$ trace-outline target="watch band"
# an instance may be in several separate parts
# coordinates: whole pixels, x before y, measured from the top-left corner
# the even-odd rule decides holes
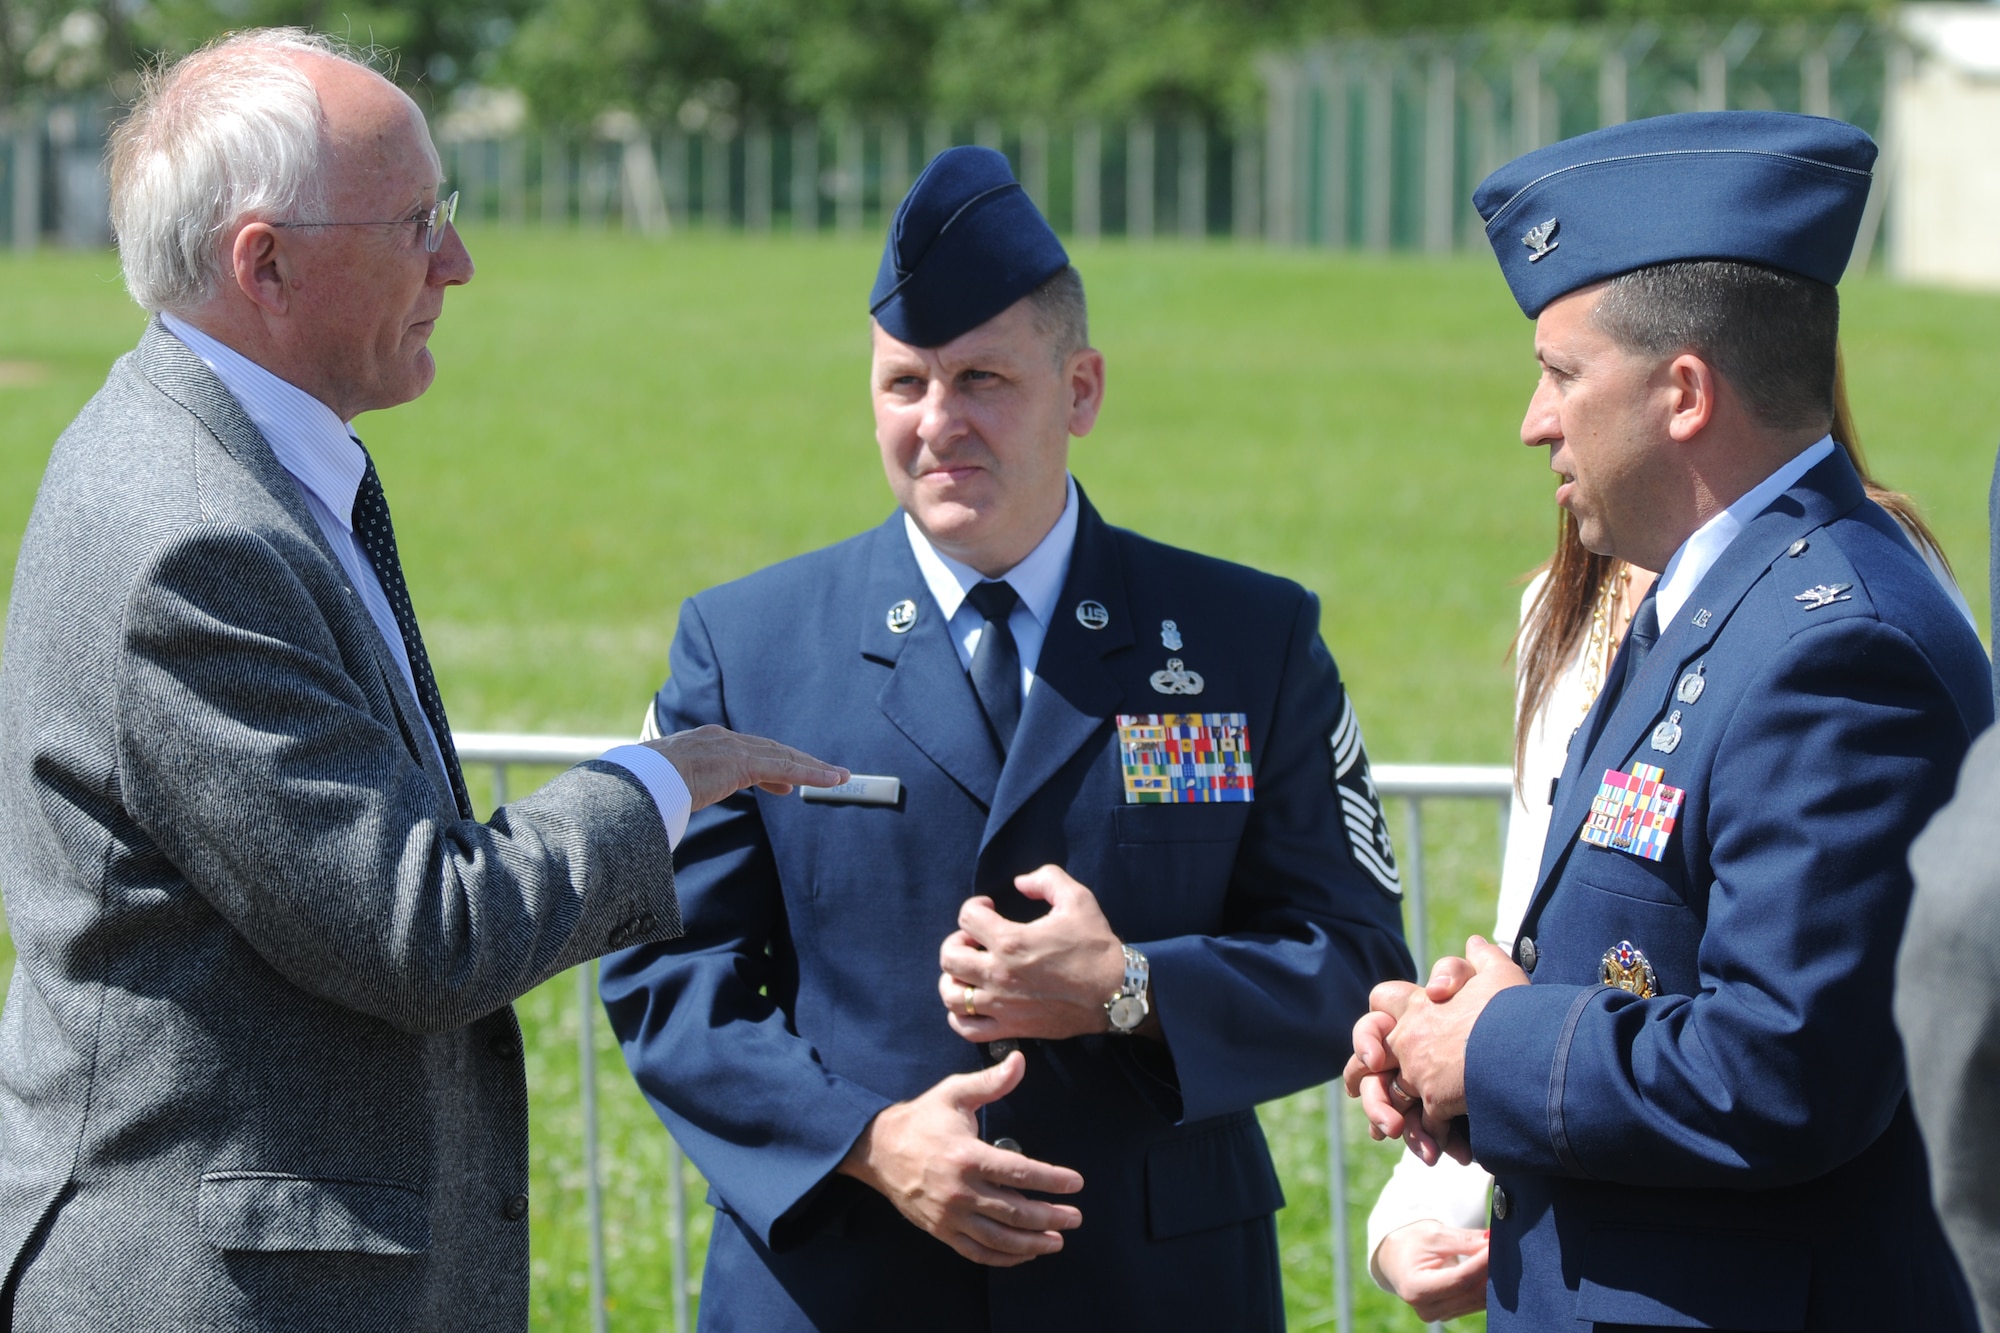
[[[1150,1013],[1150,970],[1148,960],[1139,950],[1123,944],[1124,973],[1121,989],[1106,1002],[1105,1007],[1112,1034],[1130,1035],[1145,1022]]]

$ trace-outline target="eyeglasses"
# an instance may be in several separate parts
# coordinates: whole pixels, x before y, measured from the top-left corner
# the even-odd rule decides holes
[[[413,217],[381,222],[276,222],[268,225],[280,228],[307,228],[353,226],[396,226],[417,225],[419,239],[428,253],[437,253],[441,247],[446,228],[454,221],[459,195],[455,190],[451,195],[440,200],[427,210]]]

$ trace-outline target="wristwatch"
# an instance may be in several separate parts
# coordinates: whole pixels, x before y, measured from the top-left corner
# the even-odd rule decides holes
[[[1124,977],[1121,989],[1106,1002],[1105,1009],[1114,1035],[1131,1035],[1145,1022],[1150,1012],[1149,962],[1142,953],[1128,945],[1123,945]]]

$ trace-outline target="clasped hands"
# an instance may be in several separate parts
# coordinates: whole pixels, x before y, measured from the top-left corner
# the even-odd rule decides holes
[[[1471,1031],[1490,999],[1503,988],[1528,984],[1527,976],[1504,951],[1476,935],[1468,939],[1466,956],[1439,959],[1424,987],[1401,981],[1381,982],[1370,994],[1370,1011],[1357,1022],[1353,1032],[1354,1052],[1343,1074],[1348,1095],[1360,1100],[1376,1140],[1400,1137],[1427,1166],[1446,1154],[1463,1163],[1471,1161],[1470,1146],[1460,1119],[1466,1114],[1465,1055]]]
[[[1079,1173],[988,1144],[980,1138],[978,1111],[1018,1087],[1026,1069],[1025,1056],[1016,1050],[999,1063],[974,1073],[950,1076],[916,1098],[887,1107],[873,1119],[837,1169],[882,1192],[908,1220],[977,1264],[1012,1267],[1063,1248],[1062,1233],[1082,1224],[1076,1207],[1034,1199],[1028,1193],[1072,1195],[1084,1187]],[[1124,984],[1123,949],[1090,890],[1056,866],[1046,865],[1014,881],[1023,896],[1049,904],[1049,911],[1032,922],[1014,922],[1000,915],[990,897],[976,896],[962,904],[957,928],[940,947],[938,992],[951,1030],[971,1043],[1028,1038],[1060,1039],[1108,1029],[1105,1004]],[[1149,1018],[1140,1034],[1158,1034],[1157,1020]]]

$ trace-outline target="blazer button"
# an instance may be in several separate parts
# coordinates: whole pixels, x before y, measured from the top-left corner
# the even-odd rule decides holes
[[[988,1043],[986,1048],[988,1057],[991,1062],[996,1063],[1003,1061],[1016,1050],[1021,1049],[1018,1041],[1011,1039],[1000,1039]]]
[[[520,1041],[510,1032],[495,1035],[488,1043],[490,1052],[497,1057],[508,1058],[519,1054],[521,1048]]]
[[[525,1194],[516,1194],[507,1200],[503,1208],[503,1214],[508,1221],[519,1221],[526,1217],[529,1211],[529,1200]]]
[[[1492,1216],[1497,1220],[1503,1221],[1507,1219],[1511,1207],[1511,1203],[1508,1195],[1504,1188],[1496,1184],[1493,1194],[1492,1203]]]
[[[1010,1137],[1000,1137],[993,1141],[992,1146],[1002,1151],[1019,1154],[1023,1152],[1022,1147],[1018,1141]]]
[[[1535,940],[1528,936],[1522,936],[1518,942],[1516,948],[1516,959],[1520,967],[1531,975],[1534,971],[1538,961],[1538,950]]]

